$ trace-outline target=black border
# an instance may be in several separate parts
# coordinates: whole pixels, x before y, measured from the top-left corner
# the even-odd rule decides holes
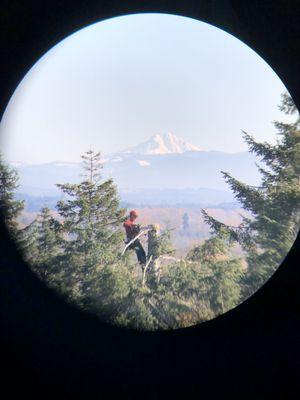
[[[288,398],[299,393],[300,339],[300,272],[298,267],[300,235],[287,258],[270,280],[253,296],[235,309],[216,319],[188,329],[169,332],[143,333],[119,329],[103,324],[95,317],[82,313],[64,302],[38,280],[22,261],[2,222],[0,226],[0,335],[2,366],[6,367],[2,380],[2,390],[6,385],[11,394],[20,387],[24,394],[51,392],[56,395],[101,393],[105,387],[111,390],[118,385],[123,397],[129,392],[126,384],[134,385],[129,389],[139,397],[156,398],[159,392],[158,386],[140,390],[136,385],[146,383],[154,385],[170,384],[164,395],[179,393],[176,384],[184,385],[186,395],[210,393],[210,398],[218,391],[223,396],[236,394],[243,397],[264,398],[268,395],[278,398]],[[240,1],[236,0],[168,1],[73,0],[49,1],[26,1],[6,0],[1,2],[0,26],[1,64],[1,116],[18,83],[35,62],[50,48],[68,35],[89,24],[114,16],[140,12],[162,12],[192,17],[212,24],[236,36],[259,54],[276,72],[291,94],[300,110],[299,70],[300,7],[298,1]]]

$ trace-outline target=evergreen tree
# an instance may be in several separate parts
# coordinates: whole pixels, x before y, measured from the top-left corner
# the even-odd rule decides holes
[[[50,283],[55,280],[56,275],[60,271],[55,267],[58,261],[58,256],[62,254],[62,248],[63,240],[61,232],[61,224],[52,216],[49,207],[43,207],[31,224],[20,231],[20,245],[24,255],[25,260],[29,263],[34,271],[43,279]]]
[[[141,283],[136,274],[134,265],[116,263],[112,265],[106,265],[99,270],[97,284],[97,294],[89,309],[107,321],[124,327],[134,328],[140,330],[153,330],[158,326],[151,312],[149,305],[149,299],[151,293],[148,287],[142,287]]]
[[[152,293],[152,297],[155,302],[156,307],[159,311],[159,328],[168,329],[174,329],[197,324],[215,316],[210,306],[207,294],[206,278],[208,271],[200,266],[200,263],[177,262],[171,264],[166,267],[164,272],[161,277],[159,285],[156,292]]]
[[[207,277],[205,278],[208,289],[206,294],[210,302],[210,306],[216,316],[217,315],[221,314],[237,305],[241,297],[241,288],[240,284],[244,273],[242,267],[241,259],[230,255],[230,248],[231,246],[229,240],[224,236],[221,238],[217,236],[212,236],[201,245],[194,248],[189,252],[187,258],[193,261],[198,261],[208,272]]]
[[[38,242],[38,218],[36,217],[31,223],[24,228],[19,231],[19,238],[18,243],[24,259],[32,268],[33,270],[36,263],[37,265],[37,261],[39,257]]]
[[[4,220],[9,231],[13,238],[17,239],[18,233],[18,223],[17,219],[24,208],[24,201],[18,200],[15,199],[15,192],[19,185],[18,180],[19,180],[17,172],[14,168],[9,167],[3,160],[1,153],[0,155],[0,212]]]
[[[85,171],[84,180],[78,184],[61,184],[57,185],[69,199],[58,201],[57,208],[59,213],[63,220],[62,227],[65,237],[63,245],[64,249],[64,255],[61,268],[65,269],[69,279],[69,287],[77,288],[73,292],[77,298],[85,306],[94,302],[96,297],[104,299],[99,290],[99,275],[104,266],[112,265],[120,263],[120,253],[123,243],[123,233],[119,228],[125,216],[125,210],[120,208],[116,188],[111,179],[101,182],[101,176],[100,171],[102,167],[100,154],[90,150],[82,156]]]
[[[63,241],[61,234],[61,226],[58,220],[56,220],[51,214],[51,210],[47,207],[43,207],[40,212],[39,215],[38,240],[37,246],[39,251],[39,264],[49,264],[61,251],[61,245]]]
[[[255,290],[259,288],[278,266],[289,250],[298,232],[300,219],[300,122],[298,114],[294,123],[274,122],[278,132],[279,139],[275,145],[255,141],[253,137],[243,131],[243,134],[250,151],[260,158],[264,166],[258,166],[262,178],[260,187],[254,187],[239,181],[226,172],[222,172],[236,198],[241,202],[244,209],[250,211],[252,216],[248,218],[244,217],[240,225],[236,228],[221,223],[209,215],[203,210],[203,214],[206,221],[211,227],[213,231],[220,234],[225,232],[230,235],[231,241],[238,241],[247,254],[248,271],[244,281],[244,294],[248,296]],[[293,114],[297,112],[296,108],[289,94],[283,94],[282,99],[281,110],[287,114]]]
[[[157,329],[171,329],[194,325],[212,318],[230,309],[239,303],[241,293],[240,282],[243,275],[241,260],[230,255],[227,242],[217,237],[212,237],[200,245],[193,248],[188,254],[185,260],[179,261],[165,266],[158,286],[154,287],[150,286],[148,297],[149,310],[153,318],[153,326]]]

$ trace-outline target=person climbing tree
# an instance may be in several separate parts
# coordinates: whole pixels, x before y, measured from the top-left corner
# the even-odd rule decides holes
[[[126,233],[127,241],[126,240],[127,245],[129,243],[140,233],[141,229],[139,224],[135,224],[135,222],[138,216],[137,212],[135,210],[131,210],[129,214],[129,218],[125,221],[123,225],[125,229]],[[138,260],[142,267],[142,268],[145,266],[146,262],[146,254],[141,243],[139,239],[137,238],[126,248],[135,250]]]

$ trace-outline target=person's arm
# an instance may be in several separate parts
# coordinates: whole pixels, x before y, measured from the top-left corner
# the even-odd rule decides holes
[[[132,224],[131,231],[133,235],[136,235],[140,232],[141,228],[140,230],[140,225],[138,224]]]

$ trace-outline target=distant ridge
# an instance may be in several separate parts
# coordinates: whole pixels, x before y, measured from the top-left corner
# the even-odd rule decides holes
[[[260,181],[260,175],[255,164],[256,160],[252,153],[242,152],[233,154],[217,151],[204,151],[169,132],[163,135],[154,135],[147,141],[136,145],[123,151],[104,156],[102,160],[103,166],[101,173],[103,179],[112,178],[120,191],[127,189],[132,192],[139,190],[138,196],[142,202],[147,198],[152,201],[174,201],[187,202],[189,197],[198,202],[213,197],[216,203],[233,200],[222,192],[229,190],[221,171],[225,171],[240,180],[251,185],[258,185]],[[61,192],[55,184],[59,183],[78,183],[82,178],[82,162],[70,162],[61,160],[42,164],[14,163],[20,177],[20,187],[18,191],[31,195],[57,195]],[[191,192],[187,190],[184,196],[182,191],[187,188],[196,189],[202,188],[209,189],[204,192]],[[163,193],[155,190],[159,188],[169,190]],[[179,197],[179,192],[168,192],[175,189],[181,191]],[[220,192],[211,192],[211,189],[222,191]],[[155,193],[145,193],[154,189]],[[140,194],[142,187],[144,194]]]

